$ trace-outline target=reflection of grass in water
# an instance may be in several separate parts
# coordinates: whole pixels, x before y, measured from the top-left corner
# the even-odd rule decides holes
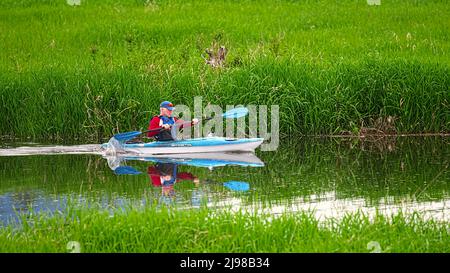
[[[194,95],[202,95],[206,104],[251,104],[280,105],[281,131],[285,133],[338,133],[344,131],[356,131],[377,118],[391,116],[396,118],[396,128],[403,132],[449,131],[448,64],[449,41],[445,38],[449,26],[444,19],[449,10],[444,0],[416,4],[400,1],[375,9],[362,1],[356,5],[354,1],[274,2],[193,1],[187,6],[184,1],[172,1],[145,6],[141,1],[87,1],[75,9],[64,1],[4,0],[0,2],[1,33],[0,70],[0,90],[2,99],[0,135],[13,134],[25,136],[86,137],[110,136],[114,130],[126,131],[145,127],[149,117],[157,111],[158,105],[169,93],[173,102],[192,106]],[[213,40],[230,49],[225,68],[215,71],[204,64],[201,55]],[[427,25],[415,23],[425,20]]]
[[[17,196],[16,201],[20,203],[29,203],[42,195],[46,197],[52,195],[56,198],[64,196],[80,195],[87,200],[103,200],[107,202],[113,202],[115,198],[125,198],[131,200],[150,199],[158,199],[162,193],[161,187],[154,187],[146,173],[147,167],[153,163],[129,162],[143,173],[135,176],[129,175],[117,176],[109,169],[105,160],[95,155],[55,155],[45,156],[4,157],[0,157],[0,175],[2,179],[0,186],[0,194],[11,192],[27,192],[26,196]],[[191,191],[195,188],[192,181],[185,181],[176,184],[174,188],[178,199],[189,200],[191,196]],[[208,183],[205,188],[222,189],[220,183]],[[181,166],[180,171],[186,168]]]
[[[361,150],[359,143],[353,144],[340,139],[322,140],[303,140],[282,145],[277,152],[260,153],[260,157],[265,163],[265,167],[259,168],[227,167],[215,168],[212,172],[207,169],[187,166],[179,166],[179,171],[192,173],[202,181],[199,187],[217,200],[237,196],[246,203],[259,202],[274,204],[285,204],[298,197],[307,198],[312,195],[320,195],[334,191],[337,199],[354,198],[363,198],[368,205],[377,205],[384,197],[395,203],[405,200],[430,201],[441,200],[449,196],[448,160],[450,152],[448,140],[440,138],[401,138],[397,140],[393,151]],[[161,194],[161,188],[153,187],[148,177],[145,173],[150,163],[131,161],[127,163],[144,173],[137,176],[117,176],[108,168],[105,160],[97,156],[79,155],[56,155],[54,156],[40,156],[0,158],[0,172],[2,180],[0,192],[17,191],[25,191],[29,189],[38,189],[42,192],[56,195],[78,193],[92,199],[103,197],[124,196],[131,199],[139,199],[150,195],[157,199]],[[191,199],[195,187],[190,180],[175,184],[174,188],[178,197],[186,202]],[[238,194],[224,188],[222,183],[231,180],[247,181],[251,190],[242,194]]]
[[[122,193],[126,192],[132,195],[139,193],[145,186],[146,180],[131,177],[125,177],[115,176],[112,171],[108,168],[105,160],[98,156],[86,155],[52,155],[50,156],[1,157],[0,159],[2,168],[0,170],[3,182],[0,188],[0,192],[6,192],[11,190],[18,191],[26,189],[38,189],[57,194],[65,193],[94,194],[100,192],[111,193],[113,192]]]
[[[151,207],[118,211],[112,217],[109,212],[90,209],[70,209],[67,217],[57,215],[53,217],[44,217],[32,216],[19,230],[9,227],[0,229],[0,252],[68,252],[67,245],[70,241],[80,242],[81,252],[371,252],[367,247],[371,241],[379,242],[382,252],[450,252],[446,223],[431,221],[425,221],[418,213],[407,217],[401,214],[390,217],[376,216],[372,221],[366,216],[359,214],[349,215],[339,221],[330,220],[322,224],[307,213],[294,215],[290,214],[275,218],[265,215],[256,217],[248,214],[223,212],[211,214],[209,210],[203,208],[189,211],[157,210]]]
[[[223,169],[219,175],[230,176],[234,174],[236,179],[248,181],[256,194],[247,195],[246,199],[250,202],[262,200],[269,203],[289,203],[291,199],[298,197],[306,197],[334,192],[337,199],[354,198],[362,198],[370,205],[376,205],[386,197],[389,203],[398,203],[406,199],[418,201],[436,201],[449,196],[449,151],[448,139],[438,138],[398,138],[394,150],[361,149],[360,144],[354,145],[350,149],[348,140],[342,139],[319,139],[295,141],[281,146],[277,152],[260,153],[260,156],[267,166],[261,169],[250,169],[248,173],[241,174],[235,170]]]

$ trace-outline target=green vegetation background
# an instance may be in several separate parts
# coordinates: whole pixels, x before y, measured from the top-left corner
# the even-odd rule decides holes
[[[388,117],[398,133],[450,132],[449,51],[450,7],[447,1],[383,1],[381,6],[368,6],[365,0],[325,1],[151,1],[126,0],[116,1],[85,0],[78,6],[70,6],[64,1],[2,0],[0,4],[0,135],[23,137],[96,138],[107,137],[116,132],[145,128],[150,117],[157,113],[159,101],[166,99],[193,107],[193,96],[203,96],[203,102],[222,106],[243,104],[280,105],[281,134],[335,134],[349,132],[357,133],[365,127],[382,128]],[[224,67],[215,70],[206,64],[202,56],[214,42],[229,49]]]

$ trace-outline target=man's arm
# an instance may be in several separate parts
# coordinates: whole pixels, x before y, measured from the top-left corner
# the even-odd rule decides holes
[[[177,180],[194,180],[196,177],[192,174],[188,172],[182,172],[177,174]]]
[[[152,130],[159,129],[161,128],[159,124],[160,122],[160,118],[156,116],[154,117],[153,117],[149,124],[148,130]],[[159,133],[157,132],[148,132],[147,135],[149,137],[153,137]]]
[[[178,124],[182,124],[179,127],[179,129],[182,129],[183,128],[192,126],[198,123],[198,119],[194,118],[191,122],[185,121],[181,119],[176,119],[176,123]]]

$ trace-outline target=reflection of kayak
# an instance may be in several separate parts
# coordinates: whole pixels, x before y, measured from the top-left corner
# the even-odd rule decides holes
[[[263,142],[263,138],[250,138],[242,139],[218,137],[209,137],[205,138],[199,138],[182,140],[168,141],[158,141],[146,143],[130,143],[120,144],[119,148],[123,153],[146,154],[164,154],[199,153],[222,152],[240,151],[241,152],[252,152]],[[112,143],[104,143],[101,148],[107,149],[111,147]]]
[[[134,160],[161,163],[171,163],[179,165],[187,165],[199,167],[207,167],[236,166],[261,167],[265,165],[255,154],[247,152],[248,153],[201,153],[160,155],[144,156],[122,156],[106,157],[111,168],[119,165],[123,161],[130,161]]]

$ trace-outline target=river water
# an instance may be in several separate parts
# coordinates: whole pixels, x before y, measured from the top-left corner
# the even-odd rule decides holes
[[[427,217],[441,221],[448,221],[450,217],[450,137],[400,137],[378,139],[331,138],[303,138],[283,142],[277,151],[269,152],[256,151],[256,154],[210,154],[191,157],[119,157],[105,156],[96,144],[82,145],[47,145],[40,143],[2,142],[0,152],[0,223],[4,225],[18,220],[31,212],[64,213],[67,204],[91,204],[114,211],[126,207],[138,208],[146,205],[169,206],[179,209],[194,209],[207,205],[211,210],[224,209],[234,211],[242,210],[277,215],[302,211],[311,211],[318,219],[339,218],[351,212],[361,212],[370,216],[379,213],[387,215],[403,212],[407,214],[418,210]]]

